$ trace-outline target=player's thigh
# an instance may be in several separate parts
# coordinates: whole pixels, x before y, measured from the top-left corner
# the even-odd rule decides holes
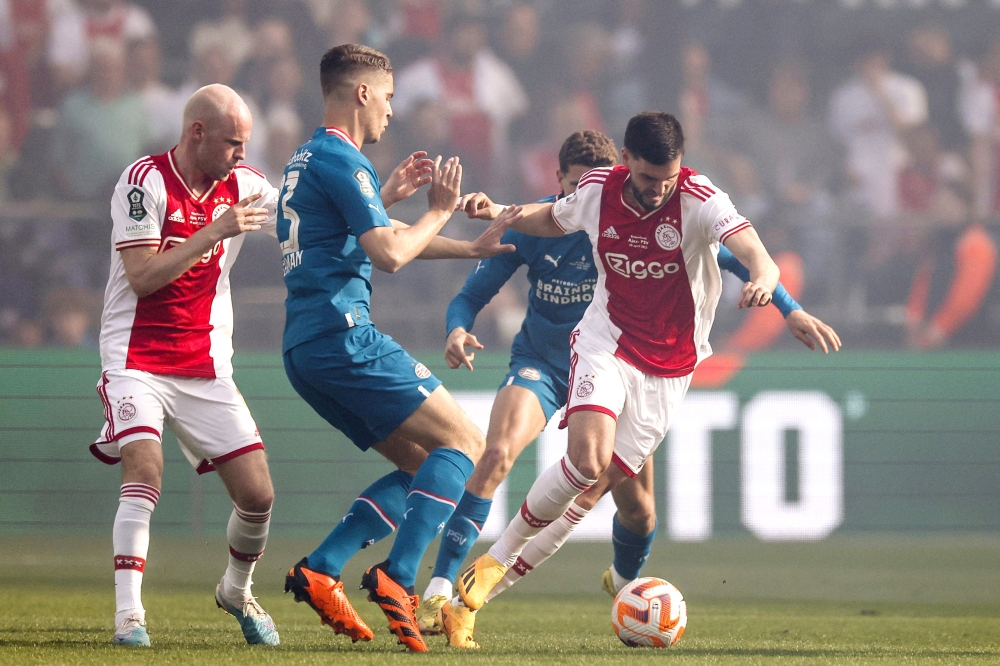
[[[648,534],[655,528],[656,520],[654,485],[654,469],[653,460],[651,457],[645,464],[640,472],[633,478],[629,478],[614,489],[612,493],[617,509],[620,522],[628,529],[638,534]]]
[[[664,439],[671,423],[690,385],[691,375],[670,378],[653,376],[637,371],[637,376],[628,384],[628,396],[623,410],[618,419],[614,448],[613,462],[633,476],[637,475]]]
[[[613,417],[602,411],[581,410],[567,416],[568,430],[567,455],[578,471],[586,478],[597,478],[608,468],[613,456],[616,428],[616,422]]]
[[[495,449],[501,450],[510,458],[516,458],[541,432],[547,424],[547,419],[536,393],[521,386],[512,385],[502,388],[497,394],[491,412],[486,440],[488,450]]]
[[[258,449],[214,465],[231,498],[237,506],[246,511],[257,512],[264,512],[270,509],[274,498],[274,491],[264,450]]]
[[[211,471],[219,465],[256,451],[262,451],[264,447],[258,428],[242,395],[231,378],[202,379],[198,378],[175,378],[176,393],[175,408],[170,424],[186,457],[199,472]],[[268,472],[264,463],[258,470],[262,475]]]
[[[160,489],[162,482],[163,461],[162,446],[158,440],[148,439],[129,441],[119,449],[122,463],[122,484],[133,483],[140,483]]]
[[[401,470],[410,474],[414,475],[427,457],[429,452],[416,443],[396,435],[390,435],[386,440],[376,443],[371,447]]]
[[[392,435],[415,443],[429,452],[442,447],[460,450],[471,458],[475,464],[479,460],[485,447],[485,438],[483,434],[443,386],[438,386],[402,424],[394,431]]]
[[[482,497],[491,497],[499,485],[507,476],[513,464],[526,447],[536,439],[547,423],[546,417],[536,393],[522,386],[509,385],[501,388],[496,397],[491,413],[486,440],[486,449],[468,482],[467,487],[473,494]]]

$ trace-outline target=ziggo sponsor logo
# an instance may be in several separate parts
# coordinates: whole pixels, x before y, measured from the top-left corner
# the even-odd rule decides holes
[[[632,261],[626,254],[610,253],[604,254],[607,265],[612,271],[628,278],[645,279],[649,277],[656,279],[661,279],[667,275],[677,274],[681,266],[677,263],[662,263],[657,261],[645,262],[641,260]]]

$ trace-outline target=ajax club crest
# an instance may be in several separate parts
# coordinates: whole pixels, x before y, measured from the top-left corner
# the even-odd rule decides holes
[[[669,251],[673,251],[679,246],[681,238],[680,234],[674,226],[667,222],[665,222],[656,228],[655,233],[655,238],[658,245],[663,249]]]

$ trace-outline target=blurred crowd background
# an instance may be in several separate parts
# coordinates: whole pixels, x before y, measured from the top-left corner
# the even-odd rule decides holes
[[[652,107],[679,115],[687,137],[686,164],[708,175],[755,225],[783,268],[783,281],[808,310],[835,325],[851,348],[990,348],[1000,344],[1000,290],[994,288],[1000,211],[1000,3],[994,0],[292,0],[0,0],[0,345],[95,347],[110,252],[109,197],[120,172],[138,157],[172,148],[178,138],[183,102],[201,85],[220,81],[240,91],[255,117],[247,158],[278,186],[286,160],[322,120],[318,60],[328,47],[347,42],[366,43],[389,54],[395,70],[394,118],[386,135],[364,150],[383,175],[414,149],[462,157],[466,190],[483,189],[502,202],[532,201],[556,192],[557,147],[575,129],[602,129],[620,145],[628,117]],[[372,318],[405,345],[428,350],[442,346],[445,309],[472,266],[467,262],[416,262],[396,276],[377,275]],[[260,234],[249,240],[233,273],[237,348],[275,350],[279,347],[284,295],[277,242]],[[494,348],[508,344],[523,315],[527,283],[510,283],[479,318],[476,332]],[[733,288],[720,307],[719,337],[741,334]],[[391,210],[393,217],[413,222],[427,207],[421,194]],[[455,217],[446,233],[474,238],[482,225]],[[787,334],[777,344],[795,344]]]

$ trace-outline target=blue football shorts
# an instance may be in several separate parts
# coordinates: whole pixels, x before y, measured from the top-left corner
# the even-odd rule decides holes
[[[554,368],[549,364],[534,356],[515,352],[510,359],[509,373],[505,377],[499,388],[513,385],[525,388],[533,392],[537,397],[544,413],[547,422],[561,408],[566,404],[568,392],[568,374]]]
[[[283,357],[286,373],[294,389],[318,414],[348,437],[360,450],[366,450],[374,444],[383,441],[405,421],[441,383],[423,364],[417,361],[389,336],[379,332],[372,324],[353,328],[300,344],[285,352]]]

